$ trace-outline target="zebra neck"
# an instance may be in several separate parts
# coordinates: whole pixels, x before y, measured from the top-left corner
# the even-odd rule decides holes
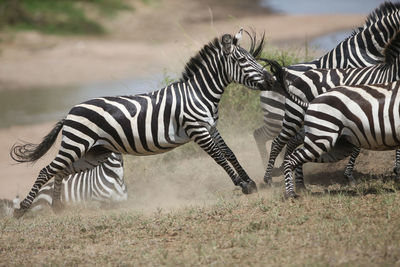
[[[218,105],[223,93],[225,88],[229,83],[223,76],[218,74],[217,75],[210,73],[206,73],[209,75],[204,75],[202,71],[199,71],[191,77],[185,83],[188,89],[194,94],[201,100],[207,100],[205,101],[215,104],[213,105]]]

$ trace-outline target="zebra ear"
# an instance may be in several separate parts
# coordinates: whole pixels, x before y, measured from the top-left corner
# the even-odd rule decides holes
[[[236,35],[235,36],[233,40],[233,44],[235,45],[239,45],[238,44],[242,37],[243,29],[244,28],[240,28],[240,29]]]
[[[226,34],[222,36],[222,42],[223,52],[226,54],[230,54],[232,50],[232,36],[230,34]]]

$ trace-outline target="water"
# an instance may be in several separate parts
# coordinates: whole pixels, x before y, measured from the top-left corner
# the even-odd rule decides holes
[[[343,31],[340,31],[328,34],[315,38],[308,43],[311,48],[315,48],[326,52],[331,50],[344,40],[349,36],[352,34],[353,30],[347,30]]]
[[[60,119],[64,117],[72,106],[91,98],[103,96],[135,94],[152,91],[160,88],[163,80],[163,75],[105,83],[92,84],[87,86],[39,89],[35,88],[25,91],[0,91],[0,128],[8,127],[12,125],[29,124]],[[380,4],[384,0],[277,0],[260,0],[260,6],[270,8],[276,12],[298,15],[321,14],[368,14]],[[351,34],[351,30],[328,34],[314,39],[310,42],[310,46],[327,51],[333,48],[341,41]]]
[[[274,12],[295,15],[308,15],[331,14],[363,14],[367,15],[380,5],[382,3],[386,0],[307,0],[261,0],[260,6],[272,9]],[[335,32],[324,35],[314,39],[309,44],[310,46],[326,52],[332,49],[352,33],[352,29]]]
[[[261,0],[260,5],[263,7],[271,8],[274,12],[283,13],[294,15],[305,15],[328,14],[368,14],[386,0]]]
[[[67,114],[71,107],[86,100],[97,97],[106,96],[125,95],[129,95],[148,92],[156,90],[160,88],[163,80],[163,75],[159,75],[146,78],[142,78],[103,83],[98,83],[84,86],[76,87],[48,88],[34,88],[30,90],[22,91],[16,90],[4,91],[0,91],[0,128],[8,127],[14,125],[29,124],[53,120],[58,120],[62,118]]]

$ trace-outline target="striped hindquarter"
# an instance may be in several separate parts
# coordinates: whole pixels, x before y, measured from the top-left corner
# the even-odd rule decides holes
[[[354,31],[352,35],[340,43],[333,49],[323,56],[313,61],[289,66],[285,69],[288,71],[287,80],[292,81],[300,77],[305,72],[311,69],[322,68],[351,68],[366,67],[381,63],[385,61],[384,51],[386,46],[398,31],[400,26],[399,11],[400,4],[395,3],[385,2],[372,12],[367,18],[363,26]],[[271,140],[277,137],[281,129],[284,116],[284,108],[279,112],[276,108],[278,101],[284,106],[285,100],[285,96],[283,92],[271,94],[267,91],[260,92],[260,101],[263,108],[264,120],[264,125],[254,131],[254,135],[263,163],[267,161],[266,158],[267,151],[265,145],[266,141]],[[274,110],[272,117],[268,110]]]
[[[275,64],[272,67],[276,69],[279,82],[284,85],[288,94],[296,96],[296,99],[286,98],[282,128],[279,134],[272,143],[271,149],[271,153],[264,179],[268,183],[272,180],[271,173],[277,156],[288,142],[298,143],[290,139],[294,138],[303,125],[304,115],[307,108],[295,101],[300,98],[302,102],[308,103],[321,94],[335,87],[342,85],[375,84],[386,83],[395,81],[400,78],[399,62],[400,42],[400,33],[398,32],[389,43],[385,49],[385,62],[373,66],[361,68],[333,69],[315,69],[307,71],[288,85],[283,76],[287,76],[280,73],[285,71]],[[354,182],[352,175],[352,170],[354,166],[354,162],[359,153],[359,149],[355,148],[355,150],[352,154],[345,172],[350,182]],[[303,176],[301,175],[296,177],[296,183],[304,188]],[[287,154],[290,154],[296,146],[292,144],[287,147]],[[296,173],[301,174],[301,169]]]
[[[333,89],[315,98],[310,104],[305,116],[304,123],[305,134],[304,145],[297,149],[286,158],[284,162],[286,194],[291,197],[297,196],[293,187],[292,178],[292,170],[297,167],[307,162],[310,162],[319,157],[325,152],[329,152],[340,138],[355,146],[371,150],[390,150],[397,149],[400,145],[400,97],[399,93],[400,81],[382,85],[376,85],[344,86]]]
[[[123,165],[123,159],[121,154],[111,153],[104,162],[103,162],[91,169],[86,169],[67,176],[63,178],[60,192],[61,202],[68,204],[88,202],[92,202],[93,201],[102,203],[117,202],[127,200],[128,195],[127,188],[123,178],[124,174]],[[30,208],[30,211],[37,211],[52,205],[53,200],[54,182],[50,181],[40,189]],[[8,200],[3,200],[3,207],[8,209],[8,214],[12,214],[13,209],[19,208],[19,198],[17,197],[14,201]]]
[[[372,84],[376,84],[396,81],[400,78],[399,67],[400,34],[398,31],[385,48],[384,53],[385,61],[379,64],[373,66],[361,68],[331,69],[315,69],[307,71],[288,85],[285,79],[281,74],[280,83],[287,87],[286,91],[307,103],[311,101],[317,96],[336,86],[345,85]],[[271,173],[277,156],[288,142],[295,136],[302,126],[306,108],[297,103],[288,97],[285,101],[285,109],[281,132],[279,134],[272,143],[271,148],[271,152],[264,178],[265,183],[270,183],[272,179]],[[359,149],[356,148],[352,154],[345,172],[345,176],[349,179],[349,182],[354,183],[354,179],[352,175],[355,159],[359,153]],[[295,173],[300,175],[296,177],[296,182],[299,186],[304,187],[304,182],[301,169]],[[287,147],[286,154],[290,154],[296,146],[292,144]],[[289,74],[286,70],[285,77]],[[278,65],[276,68],[281,69]]]

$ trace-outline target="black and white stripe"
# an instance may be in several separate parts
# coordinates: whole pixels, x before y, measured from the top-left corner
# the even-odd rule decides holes
[[[115,153],[111,153],[104,162],[94,168],[72,174],[62,180],[61,192],[60,196],[63,203],[76,203],[92,201],[107,202],[117,202],[127,200],[128,195],[126,185],[123,178],[124,173],[123,166],[123,159],[121,154]],[[43,205],[52,205],[54,184],[51,180],[41,188],[37,196],[32,204],[31,209],[39,209]]]
[[[162,89],[148,94],[125,96],[96,98],[73,107],[65,119],[60,121],[42,143],[36,146],[31,144],[15,145],[10,153],[14,159],[21,162],[33,161],[39,158],[52,146],[58,134],[62,129],[62,138],[61,147],[55,159],[41,170],[37,179],[28,195],[21,204],[21,208],[14,214],[18,217],[22,215],[36,197],[38,191],[51,177],[55,177],[53,205],[60,187],[60,174],[68,170],[70,165],[94,149],[94,158],[105,151],[112,151],[125,154],[140,155],[149,155],[162,153],[193,140],[218,163],[227,173],[235,185],[241,186],[244,193],[256,191],[256,184],[250,179],[220,135],[216,127],[218,119],[218,105],[226,86],[232,82],[240,83],[252,89],[263,90],[272,84],[273,79],[254,58],[258,56],[262,49],[264,37],[259,46],[255,48],[255,36],[252,40],[251,48],[248,52],[238,45],[242,30],[235,36],[226,34],[206,45],[187,64],[181,80]]]
[[[63,178],[60,192],[61,202],[69,204],[95,201],[98,202],[118,202],[126,200],[128,196],[127,187],[124,181],[123,159],[121,154],[111,153],[106,160],[93,168],[80,171]],[[54,182],[49,180],[39,191],[30,208],[31,211],[35,211],[40,210],[47,206],[51,206],[53,200]],[[18,197],[13,200],[2,200],[0,205],[7,213],[11,214],[14,209],[19,208],[19,199]]]
[[[299,145],[298,138],[294,138],[303,125],[304,116],[306,109],[301,103],[295,102],[299,99],[304,103],[309,103],[317,96],[335,87],[343,85],[378,84],[393,82],[400,79],[400,68],[399,64],[400,52],[400,32],[398,32],[384,50],[385,62],[373,66],[362,68],[332,69],[314,69],[308,71],[288,85],[286,83],[285,75],[279,65],[273,62],[271,68],[276,71],[276,76],[280,82],[286,89],[290,95],[296,96],[296,100],[290,97],[286,98],[284,116],[282,129],[279,134],[272,143],[270,157],[264,179],[265,182],[270,183],[272,179],[271,174],[276,158],[286,144],[292,139],[294,139],[288,144],[286,153],[290,154]],[[360,151],[359,148],[354,148],[345,173],[350,182],[354,182],[352,175],[352,171],[354,167],[354,162]],[[304,183],[302,174],[302,170],[297,170],[296,182],[296,186],[304,187]]]
[[[297,167],[307,162],[311,162],[322,154],[331,150],[337,142],[346,142],[354,146],[372,150],[392,150],[400,147],[400,94],[399,90],[400,86],[400,81],[387,84],[377,85],[343,86],[335,88],[315,98],[310,104],[306,113],[304,121],[305,136],[304,145],[286,157],[284,162],[286,193],[288,197],[296,197],[292,180],[292,170]]]
[[[329,52],[320,58],[310,62],[293,65],[287,67],[288,74],[287,78],[290,82],[301,76],[305,71],[318,68],[352,68],[367,67],[384,62],[384,49],[388,43],[398,31],[400,26],[400,3],[385,2],[372,12],[367,18],[363,26],[354,31],[352,35],[342,42]],[[272,90],[260,92],[260,102],[264,117],[264,125],[254,131],[254,137],[264,165],[265,167],[267,163],[267,155],[266,142],[275,138],[279,133],[282,128],[282,124],[284,113],[285,96],[282,90],[275,88]]]

